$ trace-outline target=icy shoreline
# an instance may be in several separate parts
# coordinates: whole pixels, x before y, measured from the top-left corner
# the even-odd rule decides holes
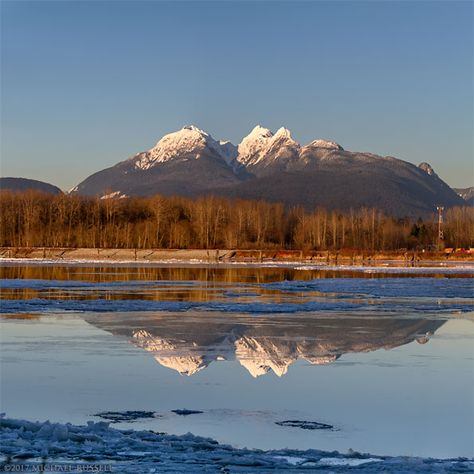
[[[343,263],[338,265],[322,262],[288,261],[265,260],[261,261],[212,261],[200,259],[177,259],[177,258],[157,260],[135,259],[112,259],[66,258],[10,258],[0,257],[0,266],[21,266],[25,265],[54,266],[78,266],[143,267],[197,267],[220,268],[285,268],[304,271],[333,271],[371,273],[416,274],[464,274],[474,275],[474,262],[466,261],[424,261],[412,266],[404,266],[403,262],[399,260],[373,261],[366,264],[351,264]]]
[[[355,453],[342,454],[336,451],[328,452],[313,449],[305,451],[287,449],[266,451],[241,448],[220,444],[215,440],[188,434],[180,436],[148,431],[112,429],[107,422],[89,422],[85,425],[78,425],[44,422],[33,422],[2,417],[0,421],[0,452],[3,457],[0,464],[0,469],[14,471],[14,465],[26,466],[26,471],[42,464],[69,466],[69,471],[74,472],[74,468],[89,463],[96,465],[109,465],[109,471],[124,473],[173,472],[258,472],[281,471],[294,472],[299,471],[346,472],[355,470],[362,473],[380,472],[391,473],[458,473],[471,472],[474,468],[474,460],[462,458],[452,459],[433,459],[398,456],[394,457]]]

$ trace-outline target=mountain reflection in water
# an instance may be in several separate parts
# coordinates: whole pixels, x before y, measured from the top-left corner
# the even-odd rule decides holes
[[[213,361],[236,359],[255,378],[272,371],[279,377],[286,374],[290,365],[300,358],[314,365],[333,363],[345,353],[371,352],[380,349],[391,349],[413,342],[426,343],[430,336],[446,321],[434,319],[414,319],[369,315],[365,316],[293,314],[289,315],[253,316],[242,314],[233,315],[201,312],[181,313],[91,313],[81,316],[89,323],[114,335],[128,338],[131,343],[150,352],[158,363],[189,377],[205,368]]]

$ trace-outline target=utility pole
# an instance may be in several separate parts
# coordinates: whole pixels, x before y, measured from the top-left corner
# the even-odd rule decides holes
[[[440,206],[437,206],[438,216],[438,250],[441,251],[442,247],[442,242],[444,239],[444,234],[442,226],[443,222],[443,215],[444,207]]]

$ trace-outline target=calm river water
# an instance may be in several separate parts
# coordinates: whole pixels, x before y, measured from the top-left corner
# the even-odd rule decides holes
[[[442,457],[474,456],[474,361],[473,268],[394,271],[325,271],[320,269],[260,268],[161,267],[24,265],[5,264],[1,269],[1,411],[13,418],[81,423],[115,416],[119,421],[113,426],[209,436],[237,447],[318,449],[346,451],[350,449],[384,455],[408,455]],[[153,411],[127,419],[121,419],[125,411]],[[332,429],[309,429],[317,426],[308,422],[324,423]],[[185,415],[172,412],[178,408],[199,412]]]

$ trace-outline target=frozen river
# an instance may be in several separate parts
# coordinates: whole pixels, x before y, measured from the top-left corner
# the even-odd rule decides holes
[[[89,420],[110,420],[113,427],[210,437],[238,448],[358,451],[377,455],[445,458],[474,457],[474,333],[472,268],[367,271],[281,268],[162,267],[22,265],[5,264],[1,270],[1,339],[1,410],[10,418],[82,424]],[[127,415],[126,411],[144,412]]]

